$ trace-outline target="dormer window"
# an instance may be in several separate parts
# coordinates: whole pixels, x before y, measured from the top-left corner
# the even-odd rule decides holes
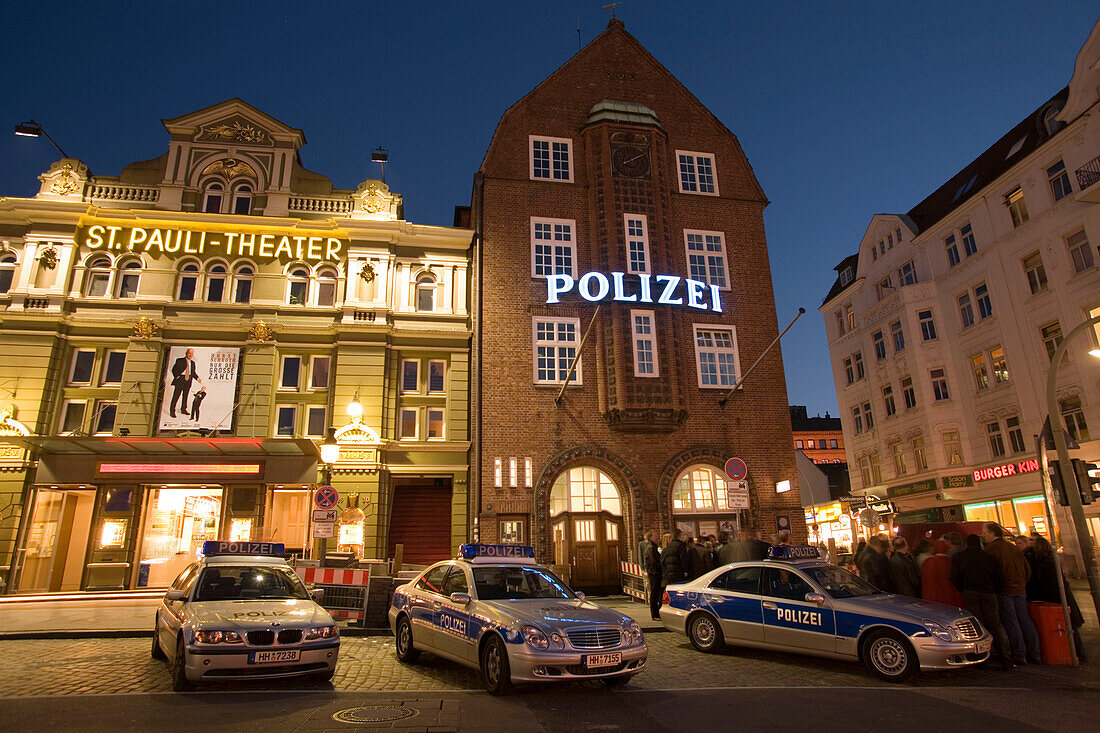
[[[840,282],[841,286],[845,286],[850,283],[853,279],[853,275],[851,267],[847,267],[842,269],[840,273]]]
[[[237,187],[234,193],[232,210],[235,215],[248,215],[251,213],[252,199],[252,187],[246,184]]]
[[[220,213],[224,194],[224,188],[222,184],[216,181],[208,184],[204,191],[204,197],[202,211],[206,213]]]

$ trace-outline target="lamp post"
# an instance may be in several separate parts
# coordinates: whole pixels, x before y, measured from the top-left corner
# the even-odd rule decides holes
[[[41,125],[32,119],[14,126],[14,133],[19,136],[36,137],[44,136],[61,154],[64,159],[69,157],[65,152],[48,134]]]
[[[1100,581],[1090,535],[1084,514],[1080,493],[1077,489],[1077,482],[1068,452],[1066,439],[1062,420],[1058,419],[1056,390],[1058,369],[1070,343],[1075,336],[1100,323],[1100,316],[1095,316],[1081,323],[1069,332],[1055,350],[1052,356],[1047,382],[1047,406],[1052,435],[1059,462],[1059,469],[1066,492],[1077,541],[1089,585],[1091,597],[1096,611],[1100,615]]]
[[[340,452],[340,447],[335,437],[335,428],[330,426],[327,430],[326,436],[320,447],[320,453],[322,464],[322,481],[325,486],[331,484],[331,476],[332,466],[339,460]]]

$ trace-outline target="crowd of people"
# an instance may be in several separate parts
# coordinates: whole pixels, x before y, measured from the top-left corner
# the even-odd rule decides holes
[[[1062,603],[1058,585],[1061,581],[1070,609],[1073,641],[1079,661],[1087,660],[1079,631],[1084,619],[1059,569],[1053,548],[1046,538],[1034,531],[1030,536],[1009,536],[998,523],[985,523],[981,535],[950,532],[935,540],[924,539],[913,549],[904,537],[880,534],[859,543],[852,559],[854,571],[880,590],[952,605],[969,610],[993,634],[997,660],[1004,669],[1041,662],[1040,637],[1028,611],[1028,601]],[[765,559],[772,544],[762,540],[760,531],[727,532],[699,537],[689,536],[677,529],[660,537],[655,530],[646,531],[637,551],[645,572],[652,619],[658,620],[663,588],[669,584],[687,582],[728,563]],[[776,545],[790,545],[790,531],[783,530],[773,538]]]

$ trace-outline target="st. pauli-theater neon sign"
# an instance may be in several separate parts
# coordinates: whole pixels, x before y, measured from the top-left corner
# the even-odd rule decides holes
[[[277,259],[339,262],[341,253],[346,251],[345,241],[338,238],[295,233],[229,232],[149,227],[129,227],[101,224],[94,224],[87,227],[79,243],[91,249],[148,253],[160,255],[190,254],[212,256],[218,254],[229,257],[250,257],[262,260]]]
[[[598,302],[606,299],[611,294],[612,300],[622,302],[653,303],[667,305],[685,305],[689,307],[721,313],[720,291],[717,285],[673,275],[652,275],[645,273],[630,275],[632,281],[629,287],[625,282],[627,275],[621,272],[610,272],[610,280],[601,272],[589,272],[576,280],[569,274],[554,274],[546,276],[547,290],[546,304],[556,304],[561,302],[559,296],[574,290],[584,299],[590,302]]]

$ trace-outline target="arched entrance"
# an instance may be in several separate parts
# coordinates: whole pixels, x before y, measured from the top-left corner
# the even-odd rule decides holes
[[[748,496],[737,491],[718,468],[707,464],[695,464],[682,470],[672,485],[672,513],[675,524],[685,535],[704,539],[711,535],[717,536],[720,532],[739,530],[745,526],[745,514],[749,508]]]
[[[602,595],[621,592],[619,563],[622,556],[623,521],[621,496],[615,484],[607,474],[592,466],[576,466],[563,471],[555,480],[550,493],[551,540],[555,564],[570,566],[570,586],[588,593]]]

